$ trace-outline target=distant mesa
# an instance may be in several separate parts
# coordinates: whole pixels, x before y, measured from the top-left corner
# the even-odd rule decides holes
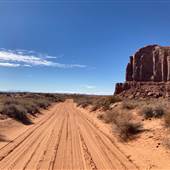
[[[116,86],[115,91],[115,95],[119,95],[123,97],[133,98],[144,97],[170,97],[170,45],[169,47],[165,47],[157,45],[149,45],[140,49],[132,56],[130,56],[130,60],[126,68],[126,79],[125,83],[117,83]]]

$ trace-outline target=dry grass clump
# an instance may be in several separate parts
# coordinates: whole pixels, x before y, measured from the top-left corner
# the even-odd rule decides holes
[[[156,118],[160,118],[164,115],[165,115],[166,112],[165,111],[161,106],[153,107],[151,107],[147,106],[149,107],[144,107],[141,111],[141,113],[144,117],[145,119]]]
[[[127,141],[135,138],[137,134],[139,134],[143,129],[143,125],[139,122],[134,121],[133,118],[130,113],[126,112],[119,112],[111,110],[103,114],[98,116],[98,118],[103,120],[106,123],[113,123],[113,127],[115,132],[117,132],[118,136],[124,141]]]

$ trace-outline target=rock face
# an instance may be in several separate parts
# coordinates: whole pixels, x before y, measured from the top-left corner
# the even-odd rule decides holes
[[[117,83],[116,85],[115,94],[118,94],[123,95],[128,97],[131,92],[131,98],[132,96],[136,97],[136,95],[140,97],[152,96],[155,97],[162,97],[160,96],[166,97],[170,95],[170,47],[164,47],[157,45],[150,45],[140,49],[132,56],[130,56],[130,60],[126,68],[126,82],[124,83]]]

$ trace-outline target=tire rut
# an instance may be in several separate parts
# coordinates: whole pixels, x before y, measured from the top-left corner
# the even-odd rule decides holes
[[[0,149],[0,162],[8,155],[19,146],[27,139],[39,128],[44,124],[46,123],[46,121],[52,117],[53,117],[53,114],[51,114],[48,118],[44,118],[46,119],[41,121],[43,122],[38,122],[38,124],[37,125],[32,127],[24,132],[18,136],[12,141],[11,141]],[[6,150],[7,148],[7,147],[11,147],[4,155],[3,150]],[[13,143],[16,142],[16,144]],[[19,140],[18,142],[16,141]],[[55,114],[55,111],[54,112]]]
[[[57,152],[59,147],[60,142],[63,129],[65,118],[62,123],[62,125],[59,131],[58,139],[56,145],[55,149],[53,150],[55,150],[54,154],[54,158],[51,162],[51,164],[50,167],[52,167],[48,169],[54,169],[55,161],[57,156]]]
[[[42,141],[45,136],[44,135],[44,130],[46,130],[49,125],[53,122],[53,117],[51,117],[46,123],[45,121],[45,126],[41,130],[42,126],[37,129],[32,133],[31,132],[31,136],[30,134],[28,139],[28,136],[24,141],[17,145],[17,147],[13,147],[13,149],[8,152],[7,153],[4,158],[4,159],[0,161],[0,167],[4,167],[5,168],[10,165],[9,169],[13,169],[11,168],[16,165],[19,160],[20,162],[20,158],[22,158],[22,156],[26,154],[30,149],[30,148],[34,148],[33,147],[39,140],[40,138],[40,142],[41,144],[41,139]],[[2,165],[5,164],[5,166]]]
[[[91,169],[94,170],[98,170],[98,169],[94,161],[93,160],[93,159],[91,155],[85,142],[83,137],[79,128],[77,129],[79,129],[79,133],[80,137],[83,150],[85,160],[88,165],[90,165]]]
[[[132,164],[133,164],[135,168],[139,170],[140,169],[133,161],[128,159],[125,153],[119,148],[115,142],[110,136],[106,134],[101,130],[90,120],[85,116],[83,116],[83,119],[90,125],[88,126],[92,126],[90,127],[95,130],[93,130],[95,134],[96,132],[96,128],[97,130],[97,131],[101,132],[103,136],[105,136],[116,148],[124,158],[122,158],[127,160]],[[110,148],[106,143],[105,145],[108,149],[109,151],[110,149]],[[99,136],[101,135],[97,135],[101,140],[102,138]],[[103,140],[101,141],[105,142]],[[113,154],[115,154],[114,152]]]

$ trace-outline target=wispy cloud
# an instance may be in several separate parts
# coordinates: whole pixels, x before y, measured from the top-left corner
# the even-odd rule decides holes
[[[59,57],[51,56],[46,56],[47,59],[55,59]]]
[[[97,86],[89,85],[84,85],[85,88],[90,89],[95,89],[96,87]]]
[[[20,65],[21,64],[9,63],[0,63],[0,66],[5,67],[19,67]]]
[[[84,68],[88,67],[86,65],[76,64],[65,64],[52,61],[50,61],[50,59],[54,59],[58,57],[52,56],[50,56],[41,54],[37,54],[33,51],[19,50],[9,50],[1,49],[0,52],[0,66],[13,67],[17,67],[21,66],[25,67],[40,66],[48,66],[60,68]]]

